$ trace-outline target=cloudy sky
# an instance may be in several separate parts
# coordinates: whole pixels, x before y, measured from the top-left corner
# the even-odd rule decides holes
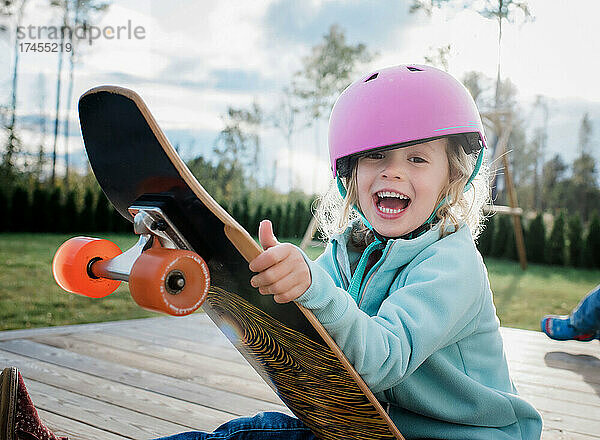
[[[76,65],[73,103],[87,89],[102,84],[115,84],[134,89],[143,97],[163,129],[186,159],[200,154],[209,155],[215,138],[223,125],[221,116],[229,106],[244,107],[256,101],[268,112],[277,107],[283,89],[302,65],[302,59],[334,23],[344,29],[349,44],[365,43],[378,56],[362,69],[366,71],[401,63],[421,63],[435,48],[451,44],[449,71],[459,78],[469,71],[479,71],[491,78],[495,77],[497,59],[497,23],[479,16],[475,9],[447,8],[432,15],[408,14],[410,1],[394,0],[369,1],[365,0],[263,0],[179,1],[119,0],[93,23],[100,28],[126,26],[143,28],[143,38],[98,38],[91,44],[81,43],[81,56]],[[519,91],[519,102],[525,116],[530,115],[532,103],[537,95],[544,95],[550,102],[548,156],[559,151],[568,162],[576,153],[577,132],[582,116],[588,111],[595,127],[594,136],[597,146],[600,141],[600,33],[597,29],[600,4],[597,0],[529,0],[535,21],[523,24],[521,19],[503,28],[502,75],[511,79]],[[272,179],[273,162],[277,160],[277,183],[285,191],[289,169],[307,190],[322,189],[327,180],[326,123],[317,130],[307,129],[293,137],[294,151],[291,157],[283,138],[273,129],[265,130],[262,141],[265,178]],[[58,58],[56,54],[22,53],[18,94],[19,118],[25,139],[39,143],[39,124],[34,123],[41,111],[50,119],[53,114]],[[23,25],[35,27],[60,25],[58,12],[46,6],[47,1],[28,0]],[[5,36],[0,42],[0,101],[8,102],[12,63],[12,41]],[[69,116],[73,127],[69,143],[78,165],[84,160],[74,103]],[[37,41],[36,35],[28,35],[19,42],[48,42],[47,37]],[[320,178],[312,184],[315,168]],[[535,117],[528,128],[533,133]],[[64,150],[64,138],[58,148]],[[48,134],[54,129],[49,123]]]

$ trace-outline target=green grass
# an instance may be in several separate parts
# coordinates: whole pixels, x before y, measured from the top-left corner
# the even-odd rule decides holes
[[[53,234],[0,234],[0,330],[27,328],[149,317],[158,315],[142,309],[135,304],[129,295],[126,284],[122,284],[115,293],[102,299],[94,299],[64,292],[53,280],[51,265],[54,254],[58,247],[72,235]],[[110,239],[124,249],[137,241],[133,235],[106,235],[98,234],[97,236]]]
[[[498,316],[503,326],[535,330],[539,330],[539,323],[542,316],[549,313],[558,314],[568,314],[579,302],[585,294],[600,283],[600,271],[570,268],[565,267],[530,264],[526,271],[522,271],[518,263],[488,258],[486,262]]]
[[[54,282],[51,271],[51,263],[55,250],[71,235],[49,234],[0,234],[0,330],[86,323],[157,316],[158,314],[144,310],[133,303],[125,283],[113,294],[103,299],[93,299],[63,292]],[[568,313],[579,301],[584,294],[600,282],[600,271],[533,265],[525,272],[521,271],[517,263],[488,259],[487,264],[495,302],[502,325],[506,326],[538,330],[540,316],[549,313]],[[93,235],[112,240],[124,250],[132,245],[137,239],[131,234],[117,235]],[[320,253],[322,248],[310,248],[307,253],[314,260]]]

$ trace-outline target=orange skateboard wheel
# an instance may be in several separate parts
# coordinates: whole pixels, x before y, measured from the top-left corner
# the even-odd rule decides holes
[[[210,277],[208,267],[203,259],[192,251],[161,248],[151,248],[141,254],[133,265],[129,280],[129,288],[132,296],[136,303],[144,308],[177,316],[189,315],[201,306],[206,298],[210,284]]]
[[[86,237],[76,237],[68,240],[60,246],[54,257],[52,265],[54,278],[60,287],[69,292],[94,298],[100,298],[111,294],[118,288],[121,282],[117,280],[93,277],[89,270],[90,261],[99,260],[104,260],[113,258],[122,253],[117,245],[108,240]]]

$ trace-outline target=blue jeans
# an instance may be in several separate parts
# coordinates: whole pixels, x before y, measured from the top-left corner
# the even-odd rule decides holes
[[[577,329],[583,332],[589,332],[600,331],[600,284],[596,288],[586,295],[572,312],[570,316],[570,324]]]
[[[234,419],[218,427],[214,432],[210,433],[196,431],[186,432],[163,438],[156,440],[198,440],[211,439],[228,440],[232,439],[241,440],[252,440],[256,439],[265,440],[316,440],[316,438],[308,428],[298,419],[282,413],[274,412],[264,412],[252,417]]]

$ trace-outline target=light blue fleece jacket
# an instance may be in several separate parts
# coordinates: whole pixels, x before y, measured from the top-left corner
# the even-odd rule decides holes
[[[311,287],[296,301],[315,314],[380,401],[386,406],[392,419],[406,438],[481,439],[540,439],[542,423],[539,413],[519,396],[510,378],[485,266],[467,227],[463,226],[458,231],[440,239],[437,227],[412,240],[392,239],[381,245],[384,254],[364,278],[357,303],[346,291],[351,276],[350,265],[359,259],[360,255],[347,249],[350,228],[343,234],[333,237],[322,255],[314,263],[305,256],[312,278]]]

